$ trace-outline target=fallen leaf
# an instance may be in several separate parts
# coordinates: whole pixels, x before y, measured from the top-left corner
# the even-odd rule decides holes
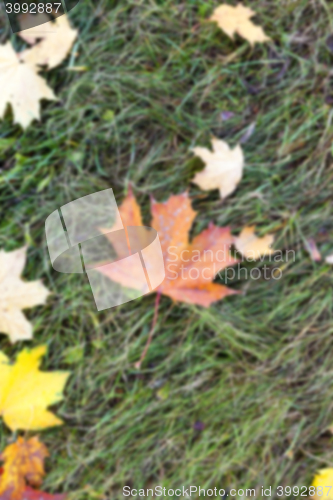
[[[287,450],[284,454],[284,456],[288,458],[289,460],[293,460],[294,458],[294,456],[295,454],[293,449],[291,449]]]
[[[333,264],[333,254],[328,256],[325,258],[326,263],[331,264]]]
[[[44,24],[50,21],[50,17],[46,13],[42,13],[32,14],[28,12],[17,15],[19,22],[20,29],[25,30],[18,33],[26,42],[30,44],[34,44],[38,39],[42,37],[43,31],[47,31],[48,29],[45,30]],[[29,30],[28,34],[25,32]]]
[[[66,494],[52,494],[44,492],[45,491],[36,490],[28,486],[27,486],[24,492],[23,498],[19,500],[64,500],[68,497],[67,496]],[[1,497],[0,500],[2,500]]]
[[[256,122],[252,122],[254,123],[251,123],[244,134],[240,139],[240,144],[245,144],[250,139],[254,132],[256,128]]]
[[[321,255],[318,249],[315,241],[313,238],[309,238],[309,239],[305,241],[306,249],[308,252],[312,260],[316,262],[320,262],[321,260]]]
[[[23,495],[27,482],[34,486],[40,486],[45,473],[44,468],[44,460],[49,454],[47,449],[44,444],[39,441],[37,437],[33,437],[27,441],[20,436],[16,442],[6,447],[0,458],[4,463],[2,475],[0,477],[0,498],[7,495],[10,499],[21,499]]]
[[[275,252],[270,248],[274,241],[274,236],[268,234],[264,237],[260,238],[255,235],[255,226],[244,227],[239,236],[235,238],[235,245],[237,249],[245,258],[254,260],[258,260],[262,256],[267,256],[272,254]]]
[[[203,147],[197,147],[193,148],[194,154],[202,159],[206,166],[204,170],[196,175],[192,181],[204,190],[219,189],[221,198],[225,198],[235,190],[243,175],[244,159],[242,148],[239,144],[232,150],[225,141],[214,138],[211,140],[213,152]]]
[[[34,437],[26,440],[20,436],[16,442],[6,447],[0,458],[4,463],[3,467],[0,471],[0,500],[26,500],[30,499],[43,500],[61,500],[65,498],[65,495],[51,495],[31,488],[28,484],[39,487],[45,474],[44,465],[44,459],[49,456],[48,451],[44,444],[40,442],[38,438]]]
[[[44,304],[50,292],[40,281],[24,282],[20,277],[25,265],[26,259],[26,247],[10,252],[6,252],[0,249],[0,332],[7,334],[13,344],[19,340],[27,340],[32,338],[32,325],[23,314],[21,310]]]
[[[62,400],[63,396],[62,392],[70,373],[61,371],[53,372],[44,372],[39,370],[41,358],[46,352],[46,346],[40,346],[30,350],[26,349],[20,352],[17,357],[16,363],[12,364],[4,353],[0,351],[0,377],[1,381],[0,392],[0,414],[8,427],[14,431],[18,429],[33,430],[41,429],[52,426],[61,425],[63,422],[52,413],[46,410],[47,407]]]
[[[328,500],[332,500],[333,498],[333,493],[327,492],[328,491],[324,488],[331,486],[333,483],[333,468],[325,468],[318,471],[314,478],[311,486],[313,486],[316,490],[321,487],[321,491],[325,491],[325,498]],[[316,500],[320,500],[323,496],[315,494],[310,497]]]
[[[231,257],[229,251],[233,242],[233,238],[228,227],[220,228],[211,223],[209,227],[189,242],[189,232],[192,226],[196,213],[192,208],[187,192],[179,195],[171,196],[165,203],[158,203],[153,199],[151,205],[153,219],[151,225],[158,233],[162,249],[166,274],[165,281],[154,291],[168,296],[173,300],[207,307],[212,303],[237,292],[225,286],[216,283],[212,283],[217,273],[228,266],[234,265],[237,261]],[[119,210],[124,226],[142,225],[141,212],[133,194],[130,190]],[[105,275],[124,286],[131,286],[135,289],[135,280],[133,276],[133,269],[129,269],[127,274],[121,276],[110,270],[100,270]],[[123,258],[128,256],[128,248],[120,245],[116,248],[118,256]]]
[[[46,65],[50,69],[54,68],[62,62],[67,56],[78,34],[78,30],[72,29],[66,15],[62,15],[51,21],[42,25],[41,32],[36,37],[36,28],[34,27],[18,33],[23,39],[29,43],[34,43],[38,38],[42,38],[42,40],[30,48],[20,53],[20,57],[24,61],[34,65]]]
[[[40,119],[40,99],[56,100],[57,99],[52,90],[43,78],[37,74],[38,70],[34,64],[27,64],[20,61],[10,42],[5,44],[0,46],[0,86],[1,90],[0,97],[0,118],[3,118],[8,104],[11,104],[14,117],[14,123],[20,124],[24,129],[35,119]]]
[[[227,4],[223,4],[216,8],[211,16],[210,21],[215,21],[222,30],[231,38],[237,33],[248,41],[252,45],[257,42],[265,42],[271,39],[266,35],[261,27],[256,25],[250,20],[255,14],[253,10],[240,4],[235,7]]]

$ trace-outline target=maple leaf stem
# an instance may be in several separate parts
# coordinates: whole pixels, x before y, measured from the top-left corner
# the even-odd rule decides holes
[[[161,296],[161,292],[157,292],[155,302],[154,311],[154,315],[152,324],[148,337],[145,347],[138,362],[135,363],[135,368],[140,369],[141,365],[145,358],[152,340],[155,329],[156,324],[157,322],[159,305]]]

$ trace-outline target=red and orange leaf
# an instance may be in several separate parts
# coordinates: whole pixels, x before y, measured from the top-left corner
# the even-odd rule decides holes
[[[172,196],[165,202],[157,203],[154,199],[152,202],[152,226],[158,233],[161,245],[165,263],[169,257],[171,251],[179,257],[184,250],[188,248],[189,232],[197,213],[192,208],[186,191],[180,195]]]
[[[67,496],[66,494],[52,494],[44,492],[45,491],[36,490],[28,486],[25,488],[24,493],[22,500],[65,500]],[[2,500],[1,498],[0,496],[0,500]]]
[[[111,229],[105,228],[100,228],[100,231],[105,234],[109,233],[108,237],[110,240],[119,258],[125,258],[129,256],[130,252],[128,238],[125,239],[121,238],[113,238],[113,234],[114,228],[117,228],[121,226],[119,219],[120,218],[125,230],[127,236],[126,226],[142,226],[141,210],[135,199],[131,186],[129,186],[127,197],[124,200],[119,210],[119,215]],[[119,279],[113,279],[124,286],[131,287],[131,283],[123,283],[127,278],[119,275]],[[134,276],[130,281],[136,283],[136,277]],[[141,245],[145,246],[144,240]]]
[[[22,500],[24,492],[28,483],[33,486],[39,486],[45,474],[44,465],[45,458],[49,456],[48,450],[43,443],[42,444],[36,436],[26,441],[23,437],[19,437],[17,441],[6,448],[0,457],[4,463],[2,475],[0,477],[0,499],[7,498],[11,500]]]
[[[138,205],[134,196],[133,191],[131,186],[129,186],[128,191],[128,195],[124,200],[119,210],[121,219],[124,226],[142,226],[142,220],[141,211],[139,205]]]
[[[36,490],[28,486],[26,486],[19,500],[65,500],[67,496],[66,494],[51,494],[40,490]],[[0,500],[14,500],[9,491],[0,494]],[[4,470],[0,467],[0,482]]]
[[[168,296],[174,300],[207,307],[214,302],[237,292],[225,286],[212,282],[217,274],[226,267],[233,266],[237,261],[230,256],[230,248],[234,241],[229,228],[221,228],[212,224],[190,242],[189,235],[196,213],[192,208],[187,192],[178,195],[174,195],[161,204],[152,199],[151,209],[153,219],[151,225],[158,233],[161,244],[166,274],[165,280],[155,291]],[[137,226],[142,224],[141,211],[131,190],[120,207],[120,216],[125,226]],[[127,274],[118,275],[112,269],[104,273],[111,279],[125,286],[136,288],[133,284],[136,280],[133,274],[134,270],[129,269]],[[116,248],[117,253],[120,258],[128,255],[123,248]],[[111,242],[112,233],[108,236]]]

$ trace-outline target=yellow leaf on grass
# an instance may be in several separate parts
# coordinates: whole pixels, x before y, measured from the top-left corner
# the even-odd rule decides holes
[[[235,237],[235,245],[237,249],[242,255],[248,259],[256,260],[265,255],[267,256],[272,254],[275,252],[270,248],[274,241],[274,236],[269,234],[261,238],[257,237],[255,234],[255,226],[250,226],[243,229],[238,237]]]
[[[243,175],[244,159],[242,148],[239,144],[232,150],[225,141],[214,138],[211,140],[213,152],[206,148],[198,147],[193,148],[194,154],[202,159],[206,166],[202,172],[197,173],[192,182],[198,185],[201,189],[206,190],[219,189],[221,198],[225,198],[235,190]]]
[[[61,63],[67,56],[78,34],[78,30],[72,29],[66,15],[62,15],[54,20],[44,24],[41,29],[41,33],[39,33],[38,38],[42,38],[42,40],[20,54],[22,60],[31,64],[38,65],[46,65],[50,69],[55,67]],[[34,43],[38,37],[33,35],[36,33],[36,28],[31,28],[19,33],[22,38],[29,43]]]
[[[333,482],[333,468],[326,468],[319,470],[317,474],[315,476],[312,483],[312,486],[316,488],[317,492],[317,488],[321,487],[322,489],[323,495],[325,495],[325,499],[329,500],[333,500],[333,492],[327,491],[326,487],[328,487],[332,486]],[[315,494],[311,496],[316,500],[318,500],[322,498],[322,496],[318,495]]]
[[[12,365],[4,353],[0,351],[0,414],[7,426],[13,430],[21,429],[28,430],[34,430],[41,429],[52,426],[60,425],[64,423],[51,412],[46,409],[49,406],[58,402],[64,398],[62,392],[70,373],[58,371],[56,372],[44,372],[39,370],[41,359],[46,353],[46,346],[40,346],[30,350],[25,349],[18,354],[16,362]]]
[[[22,63],[9,41],[5,44],[0,46],[0,118],[3,118],[8,104],[11,104],[13,110],[14,122],[20,124],[24,129],[35,119],[40,119],[40,99],[56,100],[57,99],[52,90],[43,78],[37,74],[38,70],[36,66],[31,64]]]
[[[0,249],[0,332],[8,335],[12,343],[14,343],[19,340],[27,340],[32,338],[32,324],[27,320],[22,312],[23,309],[30,308],[39,305],[44,304],[49,293],[49,291],[40,281],[24,282],[20,277],[24,268],[26,260],[26,246],[17,250],[10,252],[6,252]]]
[[[19,436],[17,441],[5,448],[4,452],[0,455],[0,459],[4,462],[3,472],[0,478],[0,498],[15,500],[23,499],[27,483],[39,487],[45,474],[44,465],[44,459],[50,455],[45,445],[39,441],[38,437],[33,437],[27,440]]]
[[[261,27],[254,24],[251,19],[256,13],[251,9],[240,4],[235,7],[225,4],[223,4],[215,9],[210,19],[211,21],[215,21],[218,25],[229,37],[233,38],[236,32],[237,33],[248,41],[252,45],[257,42],[265,42],[270,40]]]

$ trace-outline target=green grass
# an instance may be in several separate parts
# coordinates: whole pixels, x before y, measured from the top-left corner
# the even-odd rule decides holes
[[[1,228],[0,247],[9,250],[29,243],[29,258],[24,276],[28,279],[42,279],[53,293],[46,305],[26,312],[34,325],[34,341],[11,346],[5,336],[0,336],[0,349],[12,356],[22,348],[47,343],[50,349],[43,368],[72,370],[64,401],[54,411],[65,420],[65,426],[40,433],[51,452],[44,488],[50,491],[73,491],[73,499],[121,499],[123,485],[145,488],[159,484],[171,488],[193,485],[230,488],[288,485],[309,485],[317,468],[333,465],[332,436],[327,429],[333,422],[333,275],[331,265],[312,262],[304,248],[304,241],[312,236],[325,256],[333,251],[332,190],[333,186],[332,109],[328,103],[333,94],[331,78],[333,55],[326,46],[326,37],[333,32],[333,7],[324,0],[245,1],[258,12],[255,22],[262,25],[274,42],[251,47],[239,37],[232,41],[207,20],[218,1],[169,0],[83,1],[71,13],[72,24],[80,30],[78,41],[64,64],[47,75],[60,100],[56,103],[43,102],[41,123],[35,122],[24,132],[13,124],[9,113],[1,124],[1,136],[0,149]],[[244,292],[205,308],[174,303],[162,296],[155,336],[141,371],[134,369],[146,342],[154,314],[154,294],[103,312],[97,312],[85,277],[57,273],[51,268],[44,235],[44,220],[54,210],[68,201],[111,186],[120,203],[130,181],[144,213],[145,222],[149,224],[149,194],[160,200],[188,189],[198,214],[193,230],[197,234],[212,220],[219,225],[230,225],[236,235],[244,225],[257,224],[262,233],[275,232],[277,249],[295,251],[296,259],[283,264],[282,280],[238,280],[232,285]],[[236,192],[221,204],[217,192],[205,193],[189,182],[203,164],[189,152],[194,145],[208,146],[212,134],[235,145],[255,121],[256,129],[243,147],[246,158],[245,174]],[[11,432],[0,423],[1,449],[12,439]],[[66,71],[69,64],[89,67],[83,74]],[[219,115],[227,109],[236,115],[225,123]],[[7,25],[0,31],[2,44],[10,33]],[[194,428],[197,420],[205,425],[201,431]],[[111,109],[114,119],[104,114]]]

